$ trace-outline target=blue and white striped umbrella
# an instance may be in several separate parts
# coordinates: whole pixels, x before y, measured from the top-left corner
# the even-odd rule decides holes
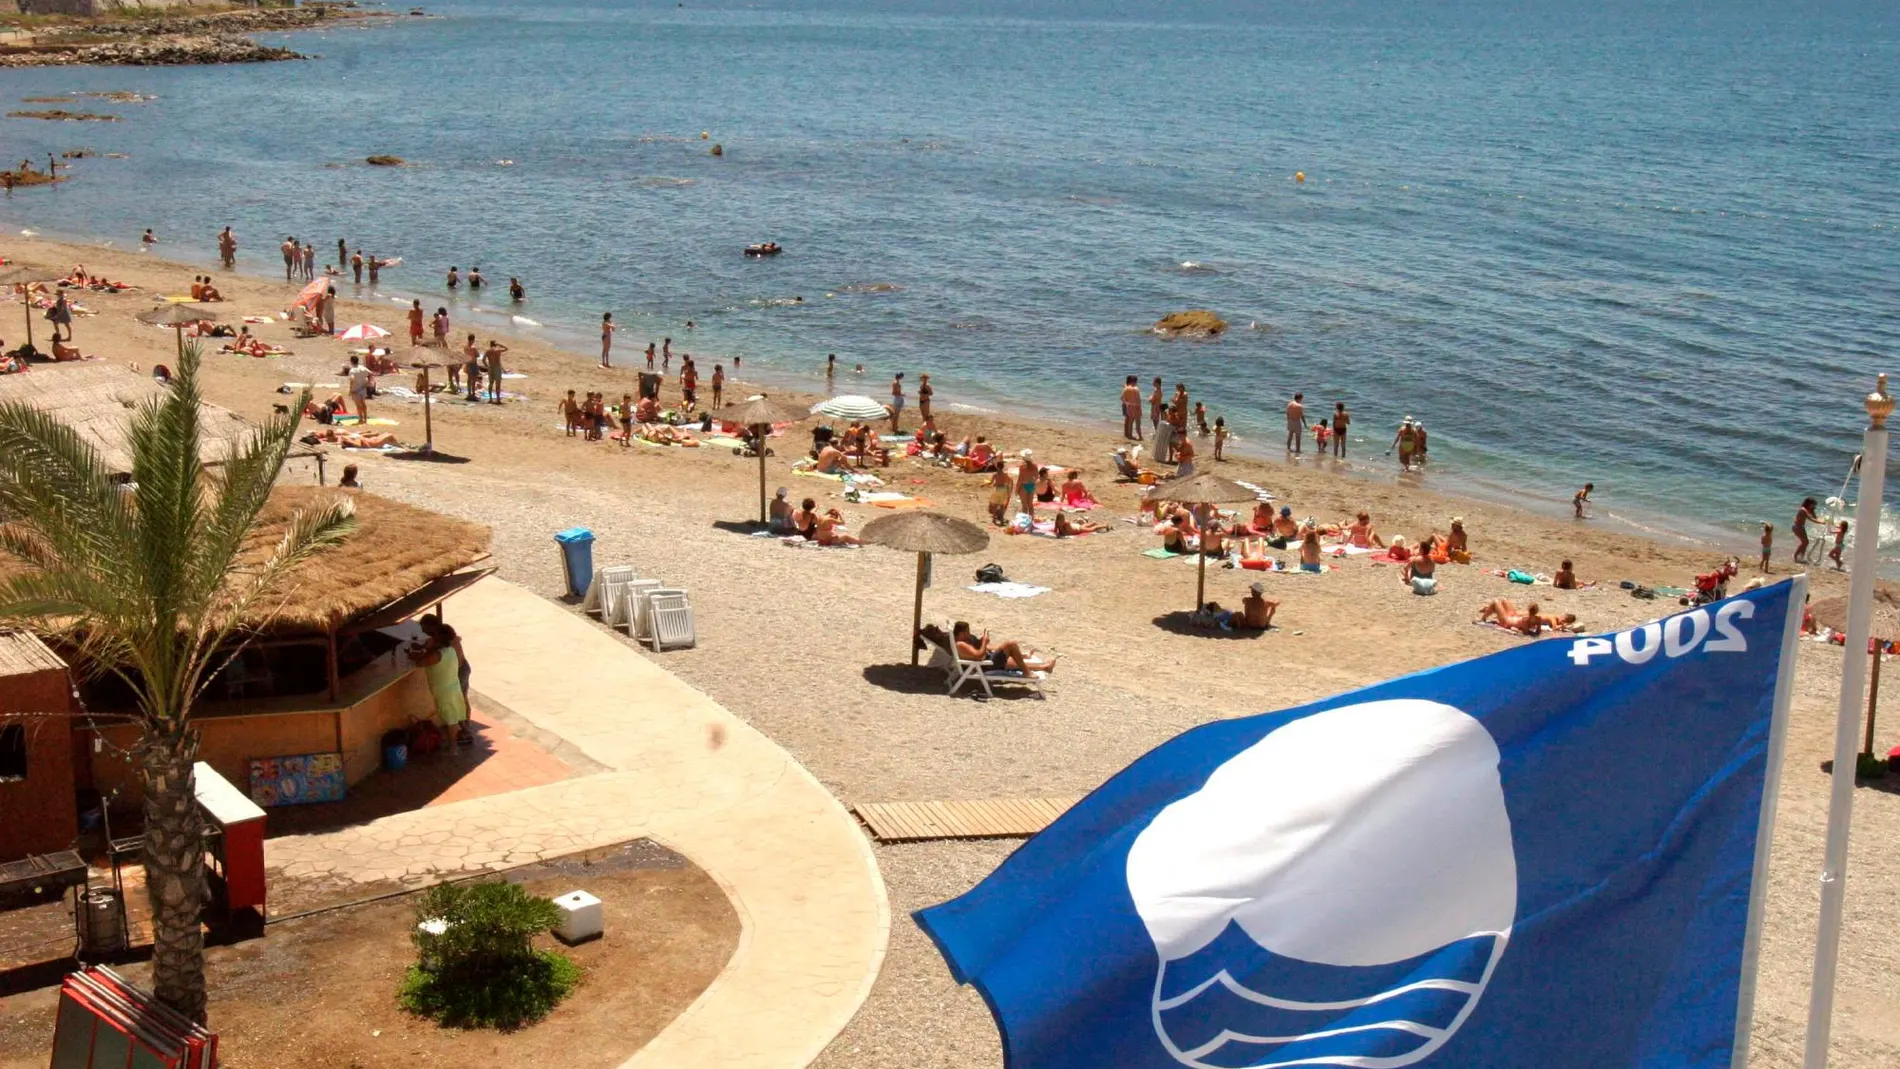
[[[840,395],[820,403],[812,408],[813,413],[841,419],[860,420],[876,420],[888,418],[889,412],[885,405],[863,395]]]

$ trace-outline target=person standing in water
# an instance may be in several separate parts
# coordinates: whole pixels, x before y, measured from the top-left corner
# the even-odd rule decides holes
[[[1162,377],[1155,376],[1152,383],[1152,387],[1148,397],[1150,426],[1158,430],[1162,422],[1165,403]]]
[[[921,372],[917,395],[920,417],[926,427],[934,427],[933,416],[931,407],[934,390],[930,383],[930,374]]]
[[[612,312],[605,312],[602,317],[601,334],[601,368],[611,368],[610,357],[613,337],[615,329]]]
[[[452,265],[448,271],[445,281],[445,285],[449,290],[453,291],[459,288],[461,281],[458,266]]]
[[[473,291],[478,290],[485,284],[485,280],[482,275],[478,266],[472,268],[467,280],[469,288]]]
[[[1578,519],[1587,518],[1585,514],[1585,506],[1589,503],[1591,494],[1594,489],[1594,483],[1586,482],[1582,488],[1573,496],[1573,507],[1574,517]],[[1797,533],[1805,545],[1806,540],[1805,536],[1799,534],[1800,530],[1799,522],[1797,519]],[[1813,504],[1810,498],[1809,504]]]
[[[1306,420],[1304,415],[1303,394],[1296,392],[1285,408],[1286,424],[1286,450],[1296,454],[1303,453],[1303,441],[1306,431]]]
[[[890,388],[891,394],[891,433],[896,434],[900,433],[899,422],[905,402],[904,386],[903,381],[904,373],[900,371],[895,374]]]
[[[829,394],[833,389],[836,371],[836,363],[837,359],[835,353],[828,354],[825,372],[826,388]]]
[[[227,269],[234,268],[237,245],[231,227],[226,226],[219,235],[218,244],[222,265]]]
[[[1343,459],[1346,455],[1346,444],[1347,430],[1351,418],[1344,402],[1340,401],[1335,404],[1333,423],[1333,456]]]

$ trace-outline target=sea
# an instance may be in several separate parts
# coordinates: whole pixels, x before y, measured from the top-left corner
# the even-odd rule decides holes
[[[1588,480],[1599,519],[1720,546],[1747,545],[1767,519],[1784,547],[1801,497],[1855,499],[1849,476],[1875,372],[1900,369],[1900,7],[1889,0],[1548,0],[801,0],[592,3],[581,0],[443,0],[421,15],[264,38],[315,56],[307,62],[188,68],[56,68],[0,71],[8,111],[23,97],[128,90],[150,102],[80,101],[119,123],[0,120],[0,159],[92,148],[65,184],[0,198],[0,238],[22,230],[131,247],[152,226],[166,255],[211,263],[218,229],[235,228],[243,271],[276,272],[285,235],[404,260],[381,278],[393,328],[411,295],[473,329],[509,324],[594,352],[601,312],[615,313],[621,362],[663,336],[707,365],[741,359],[744,378],[820,391],[827,353],[839,358],[838,392],[884,397],[893,372],[931,372],[940,408],[1108,424],[1125,375],[1183,383],[1253,451],[1280,456],[1284,407],[1297,390],[1315,419],[1343,399],[1354,413],[1353,468],[1370,479],[1400,477],[1385,449],[1405,416],[1428,425],[1431,463],[1415,483],[1561,513]],[[1164,340],[1150,330],[1157,317],[1193,307],[1214,310],[1231,325],[1216,341]],[[448,267],[480,268],[493,284],[477,297],[443,288]],[[785,248],[773,259],[741,255],[764,240]],[[403,168],[364,166],[372,153],[404,157]],[[520,307],[505,299],[511,275],[529,290]],[[1900,557],[1900,524],[1882,539]]]

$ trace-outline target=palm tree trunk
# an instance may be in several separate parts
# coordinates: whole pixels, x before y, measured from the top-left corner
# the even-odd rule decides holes
[[[144,789],[146,879],[154,930],[154,986],[157,999],[200,1024],[206,1021],[206,991],[201,920],[206,894],[203,859],[202,818],[195,799],[193,767],[198,741],[195,731],[170,732],[153,728],[142,742],[140,760]]]

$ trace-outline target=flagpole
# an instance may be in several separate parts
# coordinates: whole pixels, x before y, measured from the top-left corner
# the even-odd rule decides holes
[[[1749,1058],[1760,949],[1773,840],[1796,670],[1796,655],[1808,585],[1806,575],[1796,575],[1786,582],[1790,585],[1765,763],[1765,775],[1755,849],[1742,963],[1741,982],[1731,1069],[1745,1069]]]
[[[1803,1069],[1826,1069],[1845,897],[1849,836],[1858,757],[1859,714],[1863,696],[1878,557],[1880,519],[1888,445],[1887,419],[1894,409],[1885,374],[1879,375],[1876,391],[1864,400],[1870,423],[1865,432],[1856,511],[1856,526],[1834,752],[1817,943]]]

